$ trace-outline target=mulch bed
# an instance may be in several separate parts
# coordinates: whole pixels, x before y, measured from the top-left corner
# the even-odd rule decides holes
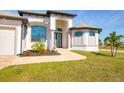
[[[44,56],[57,55],[62,55],[60,53],[55,50],[50,51],[48,50],[47,50],[43,53],[33,52],[32,50],[29,50],[25,51],[19,56],[23,57],[36,56]]]

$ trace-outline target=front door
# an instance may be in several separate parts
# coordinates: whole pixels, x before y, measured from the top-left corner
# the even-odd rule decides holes
[[[62,48],[62,33],[55,33],[55,44],[57,48]]]

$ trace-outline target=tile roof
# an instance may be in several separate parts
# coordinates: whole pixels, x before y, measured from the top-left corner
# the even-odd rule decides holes
[[[72,26],[74,27],[69,28],[70,30],[77,29],[90,29],[99,30],[101,33],[102,29],[97,27],[93,25],[86,24],[82,23],[79,24]]]

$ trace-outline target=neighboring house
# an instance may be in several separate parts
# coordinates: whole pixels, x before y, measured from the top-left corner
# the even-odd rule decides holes
[[[76,49],[80,50],[97,51],[98,49],[98,34],[102,29],[95,27],[89,26],[84,24],[73,26],[72,25],[72,19],[78,15],[66,13],[55,11],[48,11],[45,13],[39,13],[24,11],[18,11],[19,15],[20,16],[14,15],[0,13],[0,55],[17,55],[27,50],[31,50],[31,47],[33,43],[39,42],[43,42],[45,45],[47,49],[51,50],[55,48],[59,48]]]

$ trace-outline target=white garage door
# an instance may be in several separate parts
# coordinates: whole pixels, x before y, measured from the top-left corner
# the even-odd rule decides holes
[[[15,36],[15,30],[11,30],[5,29],[1,30],[3,29],[0,29],[0,55],[14,55],[14,48],[15,44],[14,46]]]

